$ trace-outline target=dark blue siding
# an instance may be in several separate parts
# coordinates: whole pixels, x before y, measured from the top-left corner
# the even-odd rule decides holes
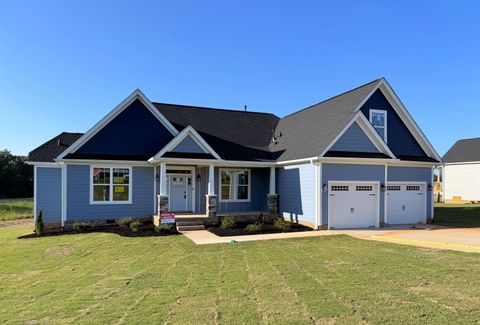
[[[37,210],[35,213],[35,217],[40,209],[42,212],[43,222],[47,224],[50,223],[61,223],[61,209],[62,204],[61,187],[61,168],[47,168],[37,167],[36,184],[36,206]]]
[[[76,154],[93,155],[103,155],[146,156],[151,157],[163,148],[167,142],[168,142],[174,137],[149,110],[137,99],[81,147],[76,152]]]
[[[370,109],[385,110],[387,111],[387,142],[390,149],[395,155],[417,156],[426,157],[425,153],[403,122],[380,90],[377,90],[365,103],[362,107],[361,110],[368,120],[369,118],[369,113]]]
[[[173,150],[170,151],[174,152],[193,153],[204,153],[205,151],[189,136],[188,136],[180,142]]]
[[[330,149],[332,151],[338,151],[361,152],[379,152],[358,124],[356,122],[352,124]]]

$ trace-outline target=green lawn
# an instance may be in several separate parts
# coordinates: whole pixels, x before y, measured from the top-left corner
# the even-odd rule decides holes
[[[480,255],[449,251],[438,251],[338,236],[200,246],[195,245],[183,236],[130,238],[109,234],[97,233],[26,239],[16,239],[30,230],[31,226],[0,227],[0,324],[71,324],[138,324],[165,323],[178,324],[337,323],[341,324],[362,323],[474,323],[480,321]]]
[[[435,212],[434,223],[440,225],[456,227],[480,227],[480,204],[447,204],[435,203]]]
[[[3,221],[19,219],[32,218],[33,216],[33,198],[28,200],[0,200],[0,221]]]

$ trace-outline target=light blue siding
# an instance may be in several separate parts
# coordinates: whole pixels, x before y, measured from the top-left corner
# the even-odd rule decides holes
[[[377,181],[381,184],[385,184],[385,167],[382,165],[366,165],[344,164],[322,164],[322,183],[328,185],[328,181]],[[328,224],[328,192],[322,192],[322,224]],[[383,222],[384,218],[384,191],[380,191],[380,222]]]
[[[266,205],[269,182],[269,168],[250,168],[251,173],[250,202],[221,202],[220,198],[219,179],[219,168],[215,168],[215,191],[218,197],[217,204],[217,212],[242,211],[261,211],[266,210],[267,206]],[[208,183],[208,169],[206,180]]]
[[[170,151],[174,152],[193,153],[205,153],[205,151],[195,142],[191,136],[188,136],[180,142],[173,150]]]
[[[315,222],[315,166],[311,164],[303,164],[305,165],[300,165],[277,168],[277,189],[279,197],[279,211],[282,216],[295,222],[300,221],[308,222],[314,224]]]
[[[54,223],[61,223],[62,198],[61,191],[61,176],[62,178],[61,168],[53,168],[37,167],[36,178],[36,205],[37,211],[35,211],[35,217],[40,209],[42,212],[43,221],[45,224]]]
[[[433,199],[433,192],[428,190],[428,186],[431,182],[432,172],[433,172],[432,168],[416,167],[388,167],[388,173],[387,175],[388,181],[411,182],[426,182],[427,186],[427,217],[431,218],[432,216],[431,210]]]
[[[196,180],[197,187],[196,188],[196,193],[197,197],[195,201],[196,207],[195,213],[205,213],[206,211],[206,199],[208,179],[208,167],[200,167],[198,168],[197,169],[197,175],[200,175],[200,181]]]
[[[71,221],[76,220],[100,220],[120,218],[125,216],[138,217],[149,217],[153,215],[154,193],[154,176],[153,167],[133,167],[131,187],[132,193],[132,204],[90,204],[90,166],[86,165],[69,165],[67,168],[67,220]]]
[[[364,152],[379,152],[367,136],[355,121],[337,141],[330,150],[333,151]]]

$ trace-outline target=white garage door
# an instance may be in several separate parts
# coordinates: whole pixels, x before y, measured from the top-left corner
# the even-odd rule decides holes
[[[426,186],[424,183],[420,184],[416,183],[387,183],[387,224],[400,224],[423,223],[426,221]]]
[[[379,210],[378,183],[341,183],[329,182],[329,224],[330,228],[360,228],[378,226]]]

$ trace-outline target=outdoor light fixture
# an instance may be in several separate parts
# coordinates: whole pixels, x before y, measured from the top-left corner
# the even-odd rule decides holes
[[[328,190],[328,188],[326,184],[323,184],[323,192],[327,192]]]
[[[160,181],[160,177],[159,174],[156,174],[156,181],[159,182]]]
[[[431,191],[433,190],[433,188],[432,184],[429,184],[428,186],[428,190]]]
[[[196,180],[198,181],[196,182],[200,182],[201,181],[201,177],[200,174],[197,174]]]
[[[386,187],[385,184],[381,184],[381,191],[386,191]]]

